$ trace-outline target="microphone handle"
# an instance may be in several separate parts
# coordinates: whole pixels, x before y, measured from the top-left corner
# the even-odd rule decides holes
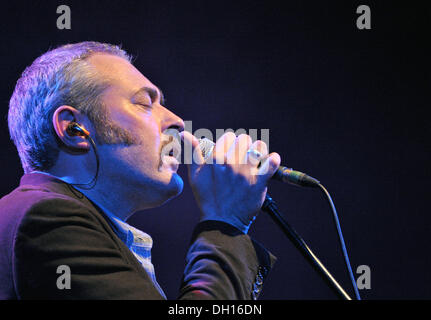
[[[293,170],[292,168],[288,168],[284,166],[280,166],[271,178],[282,182],[300,186],[305,187],[319,187],[320,181],[306,174],[299,171]]]

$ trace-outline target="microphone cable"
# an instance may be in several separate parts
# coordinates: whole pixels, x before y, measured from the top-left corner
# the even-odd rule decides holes
[[[315,188],[319,187],[326,196],[332,209],[333,217],[346,266],[355,294],[357,300],[361,300],[360,296],[350,263],[340,225],[338,215],[331,197],[329,193],[320,181],[302,172],[298,171],[283,166],[279,166],[272,178],[273,179],[298,186]],[[281,216],[273,199],[267,193],[262,209],[270,214],[271,216],[304,255],[312,264],[324,277],[344,298],[349,299],[350,298],[332,276],[329,272],[312,252],[303,240],[285,220]],[[199,139],[199,146],[205,160],[212,154],[215,143],[207,138]],[[253,153],[260,158],[260,152],[255,150],[248,150]]]
[[[329,193],[323,185],[319,183],[318,186],[320,189],[326,196],[328,200],[332,210],[334,222],[336,226],[337,232],[344,259],[348,272],[355,294],[357,300],[361,300],[361,299],[355,278],[354,277],[349,259],[345,243],[336,209],[332,199]]]
[[[335,292],[346,300],[352,300],[350,297],[336,280],[325,267],[322,263],[305,242],[289,224],[284,218],[280,211],[279,211],[275,202],[267,193],[266,198],[262,206],[262,210],[268,213],[274,221],[283,231],[305,258]],[[320,187],[327,197],[331,206],[332,211],[338,234],[338,236],[349,275],[355,294],[357,300],[361,300],[358,290],[356,282],[354,278],[347,252],[338,217],[338,215],[329,192],[319,183],[313,187]]]

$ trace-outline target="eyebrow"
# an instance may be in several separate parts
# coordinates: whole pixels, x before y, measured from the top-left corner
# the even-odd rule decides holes
[[[156,88],[144,86],[138,90],[133,94],[132,98],[135,98],[141,94],[147,94],[150,96],[152,103],[159,97],[160,97],[160,104],[165,106],[166,100],[163,93],[161,89],[157,87]]]

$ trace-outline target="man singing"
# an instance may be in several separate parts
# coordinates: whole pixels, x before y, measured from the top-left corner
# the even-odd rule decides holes
[[[17,83],[10,101],[8,119],[10,135],[17,148],[24,171],[19,187],[0,200],[0,299],[167,299],[157,282],[151,259],[152,240],[149,235],[127,224],[127,219],[136,212],[159,206],[182,193],[183,181],[176,172],[179,163],[172,153],[162,152],[172,140],[171,130],[179,132],[184,143],[194,151],[195,160],[189,167],[189,179],[202,216],[193,233],[178,299],[257,299],[266,276],[276,258],[247,235],[249,227],[259,211],[265,197],[267,182],[281,163],[277,153],[268,154],[267,145],[261,141],[253,142],[249,136],[227,133],[218,140],[211,155],[213,164],[208,164],[201,154],[198,140],[190,133],[185,131],[183,120],[165,107],[162,92],[131,64],[131,58],[120,47],[94,42],[83,42],[59,47],[40,56],[23,73]],[[59,290],[57,271],[60,265],[70,270],[70,286]],[[257,150],[262,162],[253,161],[250,150]]]

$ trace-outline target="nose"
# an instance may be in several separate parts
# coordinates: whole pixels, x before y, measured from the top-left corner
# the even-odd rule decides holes
[[[164,131],[170,129],[174,129],[180,132],[184,131],[184,127],[185,125],[183,119],[178,116],[174,113],[164,107],[162,107],[164,112],[163,111],[162,127],[162,131]]]

